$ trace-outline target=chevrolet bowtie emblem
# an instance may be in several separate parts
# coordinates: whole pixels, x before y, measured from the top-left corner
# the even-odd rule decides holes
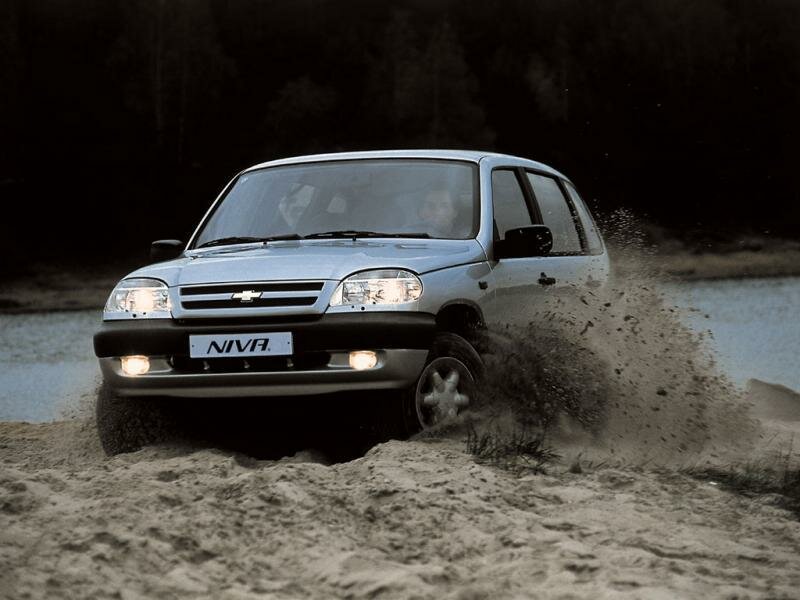
[[[250,290],[246,290],[244,291],[232,294],[231,298],[240,300],[243,303],[248,303],[252,301],[257,298],[261,298],[263,292],[258,292]]]

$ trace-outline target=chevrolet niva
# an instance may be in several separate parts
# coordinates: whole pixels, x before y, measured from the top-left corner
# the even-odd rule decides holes
[[[243,170],[222,190],[187,243],[163,239],[151,245],[152,264],[127,275],[110,294],[94,344],[104,381],[97,403],[98,431],[107,453],[135,450],[148,440],[146,411],[173,398],[269,398],[384,390],[374,396],[398,430],[411,434],[461,410],[474,399],[483,364],[474,342],[487,324],[504,322],[512,312],[562,288],[597,284],[606,281],[610,263],[590,213],[569,179],[544,164],[517,157],[483,152],[423,150],[325,154],[272,161]]]

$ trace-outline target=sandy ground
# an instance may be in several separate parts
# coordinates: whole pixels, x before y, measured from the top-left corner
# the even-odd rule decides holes
[[[458,438],[382,443],[355,461],[330,465],[310,451],[277,461],[259,461],[231,452],[164,445],[109,459],[102,454],[89,421],[43,424],[1,423],[0,433],[0,596],[7,598],[323,598],[797,598],[800,587],[800,520],[774,505],[772,497],[745,498],[671,469],[654,466],[596,466],[584,463],[584,473],[573,474],[563,465],[554,465],[547,475],[516,473],[475,462]]]

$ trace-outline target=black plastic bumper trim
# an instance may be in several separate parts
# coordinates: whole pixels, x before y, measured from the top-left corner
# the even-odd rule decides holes
[[[194,325],[188,318],[179,323],[174,320],[145,320],[105,321],[94,337],[94,349],[97,357],[111,357],[140,354],[150,356],[188,354],[189,335],[223,333],[266,333],[278,331],[289,331],[293,333],[294,352],[298,353],[319,351],[357,349],[426,349],[431,346],[436,328],[434,315],[428,313],[364,312],[355,314],[338,314],[324,315],[316,321],[276,322],[255,323],[249,320],[245,323],[232,319],[226,322],[217,321],[212,325],[200,322]]]

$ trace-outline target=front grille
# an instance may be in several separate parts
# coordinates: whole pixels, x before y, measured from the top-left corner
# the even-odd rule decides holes
[[[222,300],[182,301],[182,307],[188,310],[195,309],[243,308],[276,307],[311,306],[316,302],[317,296],[307,297],[279,298],[260,298],[245,302],[236,299]]]
[[[181,307],[186,310],[213,309],[229,309],[299,307],[314,306],[325,283],[321,281],[298,281],[296,282],[271,282],[189,286],[180,288]],[[235,298],[235,294],[246,294],[245,298]],[[253,297],[259,293],[262,297]]]
[[[275,283],[253,283],[217,285],[207,285],[187,287],[181,288],[181,296],[212,294],[231,294],[247,290],[257,292],[305,292],[314,291],[319,292],[323,286],[323,282],[279,282]]]

